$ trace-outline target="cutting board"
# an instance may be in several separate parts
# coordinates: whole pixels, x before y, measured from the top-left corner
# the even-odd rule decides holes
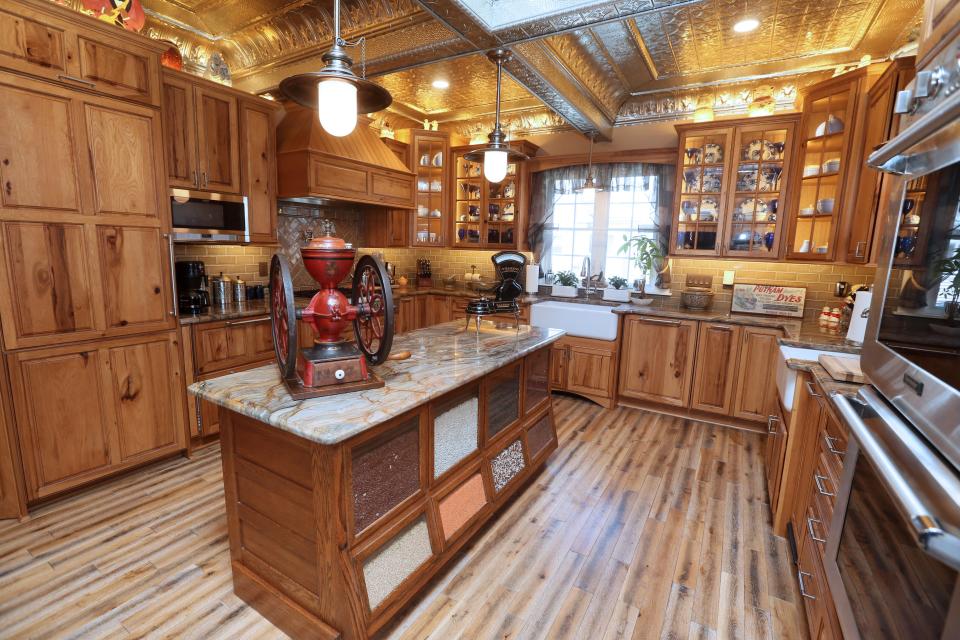
[[[857,356],[837,356],[821,354],[818,358],[819,362],[834,380],[845,382],[861,384],[868,383],[860,367],[860,358]]]

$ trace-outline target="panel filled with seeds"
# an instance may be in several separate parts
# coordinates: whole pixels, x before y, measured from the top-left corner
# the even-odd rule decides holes
[[[433,475],[436,479],[477,449],[479,428],[479,397],[474,394],[469,396],[457,398],[436,407],[433,432],[434,466]]]
[[[374,443],[354,450],[352,457],[352,484],[354,515],[354,532],[362,531],[403,501],[417,492],[420,488],[419,433],[419,416],[413,416],[410,420]]]
[[[521,440],[517,440],[511,444],[491,460],[491,468],[493,480],[494,490],[498,493],[515,477],[524,469],[525,465],[523,450],[523,445]]]
[[[367,559],[363,564],[363,573],[370,609],[374,610],[409,577],[433,555],[425,517],[420,517],[404,529]]]
[[[439,502],[439,511],[441,524],[445,539],[448,540],[475,515],[484,507],[487,502],[481,474],[477,472],[461,485],[450,493]]]
[[[554,429],[551,414],[548,412],[527,430],[527,440],[528,448],[531,458],[534,458],[542,452],[554,438]]]

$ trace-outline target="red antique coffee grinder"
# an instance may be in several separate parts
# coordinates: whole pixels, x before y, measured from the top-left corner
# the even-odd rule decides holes
[[[386,361],[391,348],[394,330],[394,309],[389,278],[383,262],[372,255],[362,256],[356,266],[352,280],[352,303],[337,287],[353,266],[356,250],[341,239],[332,236],[328,226],[325,235],[313,239],[300,250],[305,268],[321,287],[304,310],[295,309],[292,282],[288,263],[280,254],[274,255],[271,265],[270,286],[273,337],[276,355],[283,379],[293,399],[304,399],[379,387],[385,384],[368,367]],[[315,335],[311,348],[299,349],[298,318],[313,327]],[[353,324],[355,340],[344,339],[343,332]]]

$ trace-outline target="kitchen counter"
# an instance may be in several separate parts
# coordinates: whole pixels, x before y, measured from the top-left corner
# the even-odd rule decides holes
[[[232,305],[229,307],[221,309],[211,306],[208,312],[204,314],[189,315],[183,314],[179,315],[179,321],[181,325],[197,324],[264,315],[268,314],[269,310],[265,299],[258,299],[245,302],[239,305]]]
[[[565,333],[561,330],[521,326],[519,332],[513,325],[483,321],[479,337],[473,328],[466,331],[462,321],[454,321],[395,336],[392,353],[411,351],[411,358],[401,361],[389,361],[376,367],[375,371],[386,383],[384,387],[365,391],[299,401],[293,400],[287,392],[275,363],[258,368],[192,384],[189,392],[213,403],[314,442],[327,445],[339,443],[387,421],[556,341]]]
[[[789,368],[801,371],[809,372],[814,379],[828,395],[855,395],[863,385],[862,384],[845,382],[836,380],[827,372],[825,368],[816,361],[800,360],[791,358],[786,361]]]

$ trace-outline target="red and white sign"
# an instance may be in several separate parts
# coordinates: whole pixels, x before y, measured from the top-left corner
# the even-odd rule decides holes
[[[753,284],[734,284],[731,312],[794,317],[803,317],[806,292],[806,287],[789,287],[773,285]]]

